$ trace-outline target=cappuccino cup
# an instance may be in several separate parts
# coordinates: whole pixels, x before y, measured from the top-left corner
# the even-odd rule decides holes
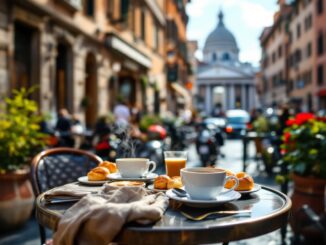
[[[121,177],[128,178],[137,178],[142,177],[156,170],[156,163],[146,158],[118,158],[120,159],[116,159],[116,164],[121,176]]]
[[[191,199],[204,200],[216,200],[219,195],[227,193],[233,190],[237,187],[239,183],[238,179],[234,176],[227,176],[226,171],[222,169],[214,168],[195,167],[193,168],[185,168],[181,169],[181,175],[182,181],[188,194],[189,194]],[[230,190],[222,191],[227,180],[233,179],[237,182]]]

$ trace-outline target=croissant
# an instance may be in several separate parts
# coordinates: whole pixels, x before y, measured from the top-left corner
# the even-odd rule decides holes
[[[103,167],[97,167],[88,172],[87,176],[89,181],[98,181],[105,180],[107,179],[107,175],[111,173],[110,172],[107,168]]]
[[[107,161],[104,161],[100,163],[99,166],[99,167],[103,167],[107,168],[110,172],[110,173],[114,173],[117,172],[117,167],[115,163]]]
[[[167,189],[168,182],[172,179],[169,176],[165,175],[161,175],[156,178],[155,177],[154,184],[154,188],[157,189]]]

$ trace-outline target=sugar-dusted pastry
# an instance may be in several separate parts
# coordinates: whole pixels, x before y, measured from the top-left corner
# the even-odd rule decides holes
[[[117,167],[115,163],[107,161],[104,161],[99,164],[100,167],[104,167],[108,169],[110,172],[110,173],[114,173],[117,172]]]
[[[87,176],[89,181],[98,181],[105,180],[107,179],[107,175],[111,173],[110,172],[107,168],[103,167],[97,167],[88,172]]]
[[[165,175],[161,175],[157,177],[156,177],[154,181],[154,188],[157,189],[167,189],[168,181],[172,179],[169,176]]]
[[[178,188],[182,188],[183,186],[181,179],[181,177],[179,176],[173,176],[175,177],[171,177],[173,178],[169,180],[167,185],[167,189]]]
[[[239,183],[239,184],[237,188],[235,188],[235,190],[240,191],[247,191],[253,189],[254,185],[254,181],[252,177],[246,173],[244,172],[240,172],[236,174],[237,179],[238,177]]]

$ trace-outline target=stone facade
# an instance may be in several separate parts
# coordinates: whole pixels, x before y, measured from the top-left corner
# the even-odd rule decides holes
[[[0,2],[0,93],[10,95],[12,89],[37,85],[39,88],[33,98],[37,100],[43,113],[51,112],[55,121],[57,110],[65,106],[71,113],[77,114],[88,126],[93,126],[98,117],[111,111],[118,98],[126,100],[131,106],[135,106],[144,111],[150,112],[161,113],[169,109],[166,98],[168,93],[166,79],[166,48],[164,44],[166,27],[166,2],[161,0],[152,1],[144,0],[132,1],[114,0],[108,1],[100,0],[96,1],[68,0],[42,0],[12,1],[6,0]]]

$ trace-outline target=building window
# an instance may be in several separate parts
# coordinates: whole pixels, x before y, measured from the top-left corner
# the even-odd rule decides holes
[[[282,46],[281,44],[278,48],[278,57],[281,58],[282,56]]]
[[[152,32],[153,38],[153,48],[156,50],[160,49],[159,48],[159,27],[156,21],[154,19],[153,22],[153,34]]]
[[[310,41],[307,45],[306,50],[307,54],[307,58],[309,58],[311,56],[312,52],[312,46]]]
[[[323,0],[317,0],[317,12],[319,15],[323,13]]]
[[[297,24],[297,38],[299,39],[301,36],[301,25],[299,24]]]
[[[120,0],[120,16],[122,21],[126,21],[128,20],[129,4],[129,0]]]
[[[318,55],[322,55],[324,51],[324,46],[323,33],[320,31],[318,35],[317,44],[317,53]]]
[[[212,60],[214,63],[217,59],[217,57],[216,53],[213,53],[212,56]]]
[[[272,54],[272,63],[275,63],[276,59],[276,55],[274,51]]]
[[[82,9],[84,9],[84,13],[85,15],[90,17],[94,17],[94,11],[95,7],[94,4],[94,0],[84,0],[83,4],[84,8]]]
[[[318,85],[322,85],[323,84],[324,76],[323,66],[322,65],[318,65],[317,72],[317,81]]]
[[[145,41],[146,37],[146,20],[145,13],[145,9],[142,9],[141,12],[141,21],[140,19],[141,25],[141,39]]]
[[[222,57],[222,60],[225,61],[229,61],[230,59],[230,57],[229,53],[224,53]]]

